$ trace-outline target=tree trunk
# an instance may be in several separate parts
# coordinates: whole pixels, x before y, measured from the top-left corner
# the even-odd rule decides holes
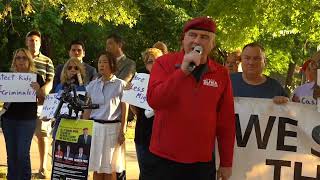
[[[290,88],[292,85],[293,77],[296,65],[295,63],[289,63],[289,68],[288,68],[286,80],[285,85],[285,89],[289,96],[291,95],[291,91]]]

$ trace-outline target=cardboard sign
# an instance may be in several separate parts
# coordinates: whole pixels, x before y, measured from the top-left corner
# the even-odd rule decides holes
[[[136,73],[132,81],[131,80],[132,88],[129,90],[125,90],[122,97],[122,101],[126,102],[132,105],[145,109],[152,110],[152,108],[148,105],[146,96],[149,79],[149,74],[141,73]]]
[[[32,73],[0,73],[0,100],[4,102],[36,102],[36,93],[34,89],[30,86],[32,82],[37,82],[37,78],[36,74]]]
[[[60,101],[59,100],[60,95],[57,93],[53,93],[46,96],[45,99],[41,113],[40,118],[46,119],[50,119],[54,117],[54,114],[58,106]],[[60,114],[68,114],[69,110],[67,106],[69,105],[66,103],[64,103],[60,111]],[[83,91],[78,91],[77,94],[85,95],[85,92]],[[72,115],[73,116],[75,116],[74,112]]]

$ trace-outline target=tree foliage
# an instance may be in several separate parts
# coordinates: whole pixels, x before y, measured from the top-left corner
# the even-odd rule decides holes
[[[68,56],[68,43],[74,39],[80,39],[86,43],[86,61],[94,65],[97,53],[105,48],[105,38],[111,33],[116,33],[122,36],[126,43],[125,53],[137,62],[139,70],[143,65],[141,60],[141,52],[150,47],[157,41],[162,41],[166,43],[170,50],[179,50],[183,25],[188,19],[198,16],[211,15],[217,22],[218,26],[217,41],[217,51],[213,54],[220,56],[225,56],[225,51],[232,51],[242,48],[245,44],[255,41],[261,42],[266,49],[268,59],[267,74],[275,75],[289,86],[293,80],[291,79],[295,64],[300,65],[304,59],[314,53],[319,43],[320,27],[320,1],[312,0],[304,1],[294,0],[172,0],[60,0],[5,0],[0,3],[0,53],[2,57],[0,68],[8,69],[14,49],[24,46],[24,36],[30,29],[38,29],[43,33],[42,51],[54,60],[55,65],[63,63]],[[285,79],[280,77],[288,77]]]
[[[240,0],[236,1],[230,0],[211,0],[205,12],[218,21],[219,35],[218,35],[222,47],[230,51],[239,48],[250,42],[257,41],[263,44],[267,50],[268,58],[268,65],[267,74],[279,74],[285,78],[287,74],[286,85],[290,87],[292,80],[291,78],[294,68],[289,68],[296,64],[300,65],[303,60],[314,53],[316,49],[316,45],[320,43],[319,34],[320,18],[319,14],[320,2],[315,0],[302,1],[298,0]]]
[[[68,45],[71,40],[75,39],[79,39],[85,42],[86,46],[86,55],[85,60],[95,65],[96,56],[100,50],[105,49],[105,38],[111,33],[116,33],[122,36],[126,43],[125,53],[139,64],[138,70],[142,68],[141,54],[147,47],[151,47],[156,41],[164,41],[172,51],[180,48],[180,37],[183,24],[186,20],[198,15],[205,9],[208,0],[152,0],[138,1],[126,0],[122,1],[114,0],[82,0],[76,1],[70,0],[66,1],[60,0],[26,0],[22,1],[14,0],[6,3],[0,3],[0,21],[4,22],[1,29],[0,39],[4,42],[0,49],[0,53],[4,54],[5,64],[0,64],[0,67],[8,67],[12,52],[16,48],[24,46],[24,37],[27,32],[32,29],[39,29],[43,34],[42,51],[53,59],[55,65],[63,63],[68,56]],[[10,7],[8,12],[5,7]]]

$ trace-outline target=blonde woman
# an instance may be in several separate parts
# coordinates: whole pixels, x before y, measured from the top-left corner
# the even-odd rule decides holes
[[[5,103],[7,110],[2,116],[2,128],[5,140],[7,152],[7,158],[8,170],[7,179],[31,179],[30,149],[32,138],[36,127],[37,109],[37,102],[13,102],[11,103]],[[17,73],[34,73],[36,72],[34,64],[32,57],[30,53],[27,49],[22,48],[16,50],[14,54],[11,67],[11,71]],[[42,77],[37,73],[37,82],[33,82],[29,85],[36,91],[36,96],[38,100],[43,100],[45,93],[41,87],[44,85],[44,81]]]
[[[73,57],[75,58],[71,58],[65,63],[61,73],[60,82],[61,83],[57,85],[55,89],[55,92],[58,93],[59,91],[64,89],[65,84],[72,83],[74,83],[76,86],[76,90],[79,91],[84,91],[86,90],[84,86],[85,85],[80,85],[78,81],[77,74],[80,74],[81,76],[82,82],[85,78],[85,71],[84,67],[77,58]]]
[[[135,106],[129,106],[135,115],[136,114],[137,118],[135,130],[135,137],[134,139],[136,147],[137,158],[140,171],[139,179],[141,180],[145,179],[149,179],[151,173],[154,166],[156,162],[155,157],[149,150],[150,141],[151,137],[154,115],[153,111],[149,111]],[[156,61],[157,58],[163,55],[162,51],[156,48],[148,48],[143,54],[143,61],[145,65],[146,70],[143,72],[148,74],[151,72],[153,65]]]

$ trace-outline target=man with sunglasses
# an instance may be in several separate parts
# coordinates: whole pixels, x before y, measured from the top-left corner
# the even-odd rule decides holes
[[[85,47],[83,42],[78,40],[75,40],[70,43],[69,56],[70,58],[74,57],[78,59],[84,66],[85,68],[86,76],[84,80],[83,81],[85,85],[87,84],[97,76],[97,72],[96,68],[91,66],[83,61],[83,59],[85,56]],[[62,70],[64,65],[62,64],[61,64],[57,66],[53,83],[53,91],[60,82],[60,78]]]
[[[54,67],[51,59],[44,55],[40,52],[41,42],[41,32],[34,30],[27,33],[25,41],[27,47],[31,53],[37,69],[37,71],[42,77],[45,82],[42,88],[45,92],[45,94],[48,94],[52,88],[54,73]],[[38,118],[37,123],[36,129],[35,133],[38,139],[38,144],[40,160],[40,166],[39,170],[38,177],[43,179],[47,177],[47,170],[46,170],[48,154],[48,146],[49,140],[48,138],[49,134],[49,130],[50,124],[43,122]],[[38,114],[41,110],[42,106],[40,105],[38,108]]]

